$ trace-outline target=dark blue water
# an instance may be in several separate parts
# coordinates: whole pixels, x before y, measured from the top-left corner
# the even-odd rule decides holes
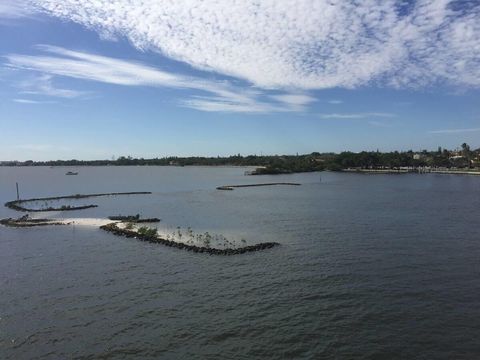
[[[89,227],[49,227],[26,229],[0,228],[0,359],[102,358],[107,359],[143,358],[276,359],[280,358],[367,359],[472,359],[480,358],[480,177],[433,175],[367,175],[328,173],[315,174],[268,177],[244,177],[244,168],[158,167],[118,167],[80,168],[78,176],[64,176],[65,168],[0,168],[0,201],[4,202],[15,198],[15,181],[19,182],[22,197],[32,197],[99,192],[152,190],[153,195],[90,199],[98,208],[55,215],[73,217],[102,217],[120,213],[160,217],[165,228],[179,226],[244,238],[251,242],[278,241],[282,246],[267,251],[231,257],[208,256],[117,237]],[[303,183],[300,187],[243,188],[232,191],[216,191],[218,185],[258,182],[287,181]],[[0,208],[0,217],[19,215],[5,208]]]

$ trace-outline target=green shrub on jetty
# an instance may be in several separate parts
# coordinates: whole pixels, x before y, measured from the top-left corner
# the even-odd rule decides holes
[[[157,229],[155,228],[151,228],[143,226],[144,227],[140,227],[137,232],[141,235],[148,237],[156,237],[157,235]]]

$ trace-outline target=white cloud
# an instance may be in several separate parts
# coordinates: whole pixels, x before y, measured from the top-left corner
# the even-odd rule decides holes
[[[36,76],[28,80],[21,81],[18,85],[21,89],[21,94],[38,95],[65,98],[75,98],[87,95],[89,93],[85,92],[76,90],[59,88],[53,85],[52,75],[42,75],[40,76]]]
[[[192,99],[187,100],[180,102],[183,106],[203,111],[212,112],[233,112],[256,113],[264,113],[276,111],[271,105],[265,103],[247,102],[229,101],[231,100],[223,98],[215,97],[197,97]]]
[[[323,114],[319,114],[320,118],[325,119],[354,119],[375,118],[391,118],[396,116],[397,115],[390,113],[372,112],[368,112],[366,113],[335,113]]]
[[[2,0],[0,3],[0,19],[10,19],[28,16],[32,13],[33,9],[26,2],[22,0]]]
[[[329,100],[328,103],[334,105],[338,105],[343,103],[343,101],[341,100]]]
[[[404,0],[295,0],[289,1],[267,0],[260,1],[248,0],[161,0],[29,0],[33,7],[50,15],[81,24],[98,32],[105,38],[127,37],[136,48],[156,51],[166,56],[186,63],[198,69],[209,70],[247,80],[259,87],[317,89],[340,87],[350,88],[372,84],[387,85],[400,88],[436,85],[440,83],[461,87],[480,87],[480,6],[470,5],[468,11],[462,10],[459,0],[418,0],[406,9]]]
[[[26,55],[12,54],[5,56],[9,68],[40,72],[44,74],[19,85],[24,89],[22,93],[37,94],[69,98],[80,96],[85,93],[74,90],[55,88],[52,84],[52,75],[60,76],[124,86],[141,86],[164,87],[192,90],[203,94],[193,96],[189,99],[181,101],[180,105],[204,111],[241,112],[263,113],[268,112],[295,111],[305,111],[307,105],[316,100],[309,95],[292,92],[286,92],[276,95],[268,95],[263,91],[249,87],[240,87],[224,81],[205,80],[197,77],[190,77],[165,71],[136,62],[118,59],[51,46],[41,45],[39,49],[49,55]]]
[[[198,96],[183,102],[185,106],[204,111],[215,112],[235,112],[258,113],[283,112],[302,112],[307,110],[307,105],[317,100],[313,97],[303,94],[299,94],[289,93],[291,94],[273,95],[268,95],[267,98],[275,102],[258,100],[254,97],[232,98],[231,95],[206,97],[202,97]]]
[[[9,61],[9,65],[13,67],[38,71],[49,74],[64,76],[80,79],[96,81],[119,85],[125,85],[129,86],[136,85],[159,85],[180,87],[182,84],[179,78],[168,73],[143,65],[132,62],[81,52],[74,51],[58,47],[41,45],[39,48],[55,55],[42,55],[38,56],[26,55],[7,55],[6,57]]]
[[[19,98],[11,100],[17,103],[24,104],[41,104],[52,103],[54,102],[48,101],[40,101],[28,99],[24,99]]]
[[[287,105],[290,109],[299,111],[303,111],[309,104],[315,102],[316,100],[315,98],[309,95],[303,94],[283,94],[279,95],[272,95],[269,97]]]
[[[434,130],[430,131],[427,133],[434,134],[446,134],[463,133],[476,132],[480,132],[480,128],[465,128],[463,129],[452,129]]]

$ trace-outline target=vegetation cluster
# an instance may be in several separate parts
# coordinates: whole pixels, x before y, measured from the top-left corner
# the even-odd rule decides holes
[[[480,149],[472,151],[467,143],[463,143],[460,149],[451,151],[440,147],[435,151],[430,151],[424,150],[420,152],[407,151],[403,152],[393,151],[395,152],[364,151],[357,153],[347,151],[337,154],[329,154],[312,153],[308,155],[276,157],[271,163],[264,167],[258,168],[253,172],[254,175],[271,174],[284,174],[302,172],[328,170],[333,171],[341,171],[347,169],[389,169],[393,170],[406,169],[413,170],[427,167],[434,168],[457,169],[476,169],[480,168]]]

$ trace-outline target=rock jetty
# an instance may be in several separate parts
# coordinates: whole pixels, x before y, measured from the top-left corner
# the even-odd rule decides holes
[[[234,188],[256,187],[267,186],[287,185],[290,186],[298,186],[302,185],[298,183],[282,182],[277,182],[273,183],[262,183],[252,184],[232,185],[228,185],[220,186],[215,189],[220,190],[234,190]]]
[[[116,223],[109,223],[111,224],[104,225],[99,228],[118,236],[123,236],[129,238],[135,238],[141,241],[160,244],[167,246],[194,252],[197,253],[204,253],[212,255],[234,255],[263,250],[272,248],[281,244],[274,242],[268,242],[232,249],[220,249],[186,244],[161,238],[157,235],[145,235],[133,230],[119,228]]]
[[[36,198],[16,200],[7,202],[3,205],[13,210],[24,212],[36,212],[59,211],[66,211],[79,210],[98,207],[99,206],[93,204],[89,205],[75,206],[65,205],[58,207],[51,207],[37,209],[31,208],[26,207],[25,204],[30,202],[39,201],[47,201],[67,199],[80,199],[96,197],[111,196],[132,195],[151,194],[151,192],[115,192],[111,193],[84,194],[86,195],[79,194],[64,196],[52,197]]]

